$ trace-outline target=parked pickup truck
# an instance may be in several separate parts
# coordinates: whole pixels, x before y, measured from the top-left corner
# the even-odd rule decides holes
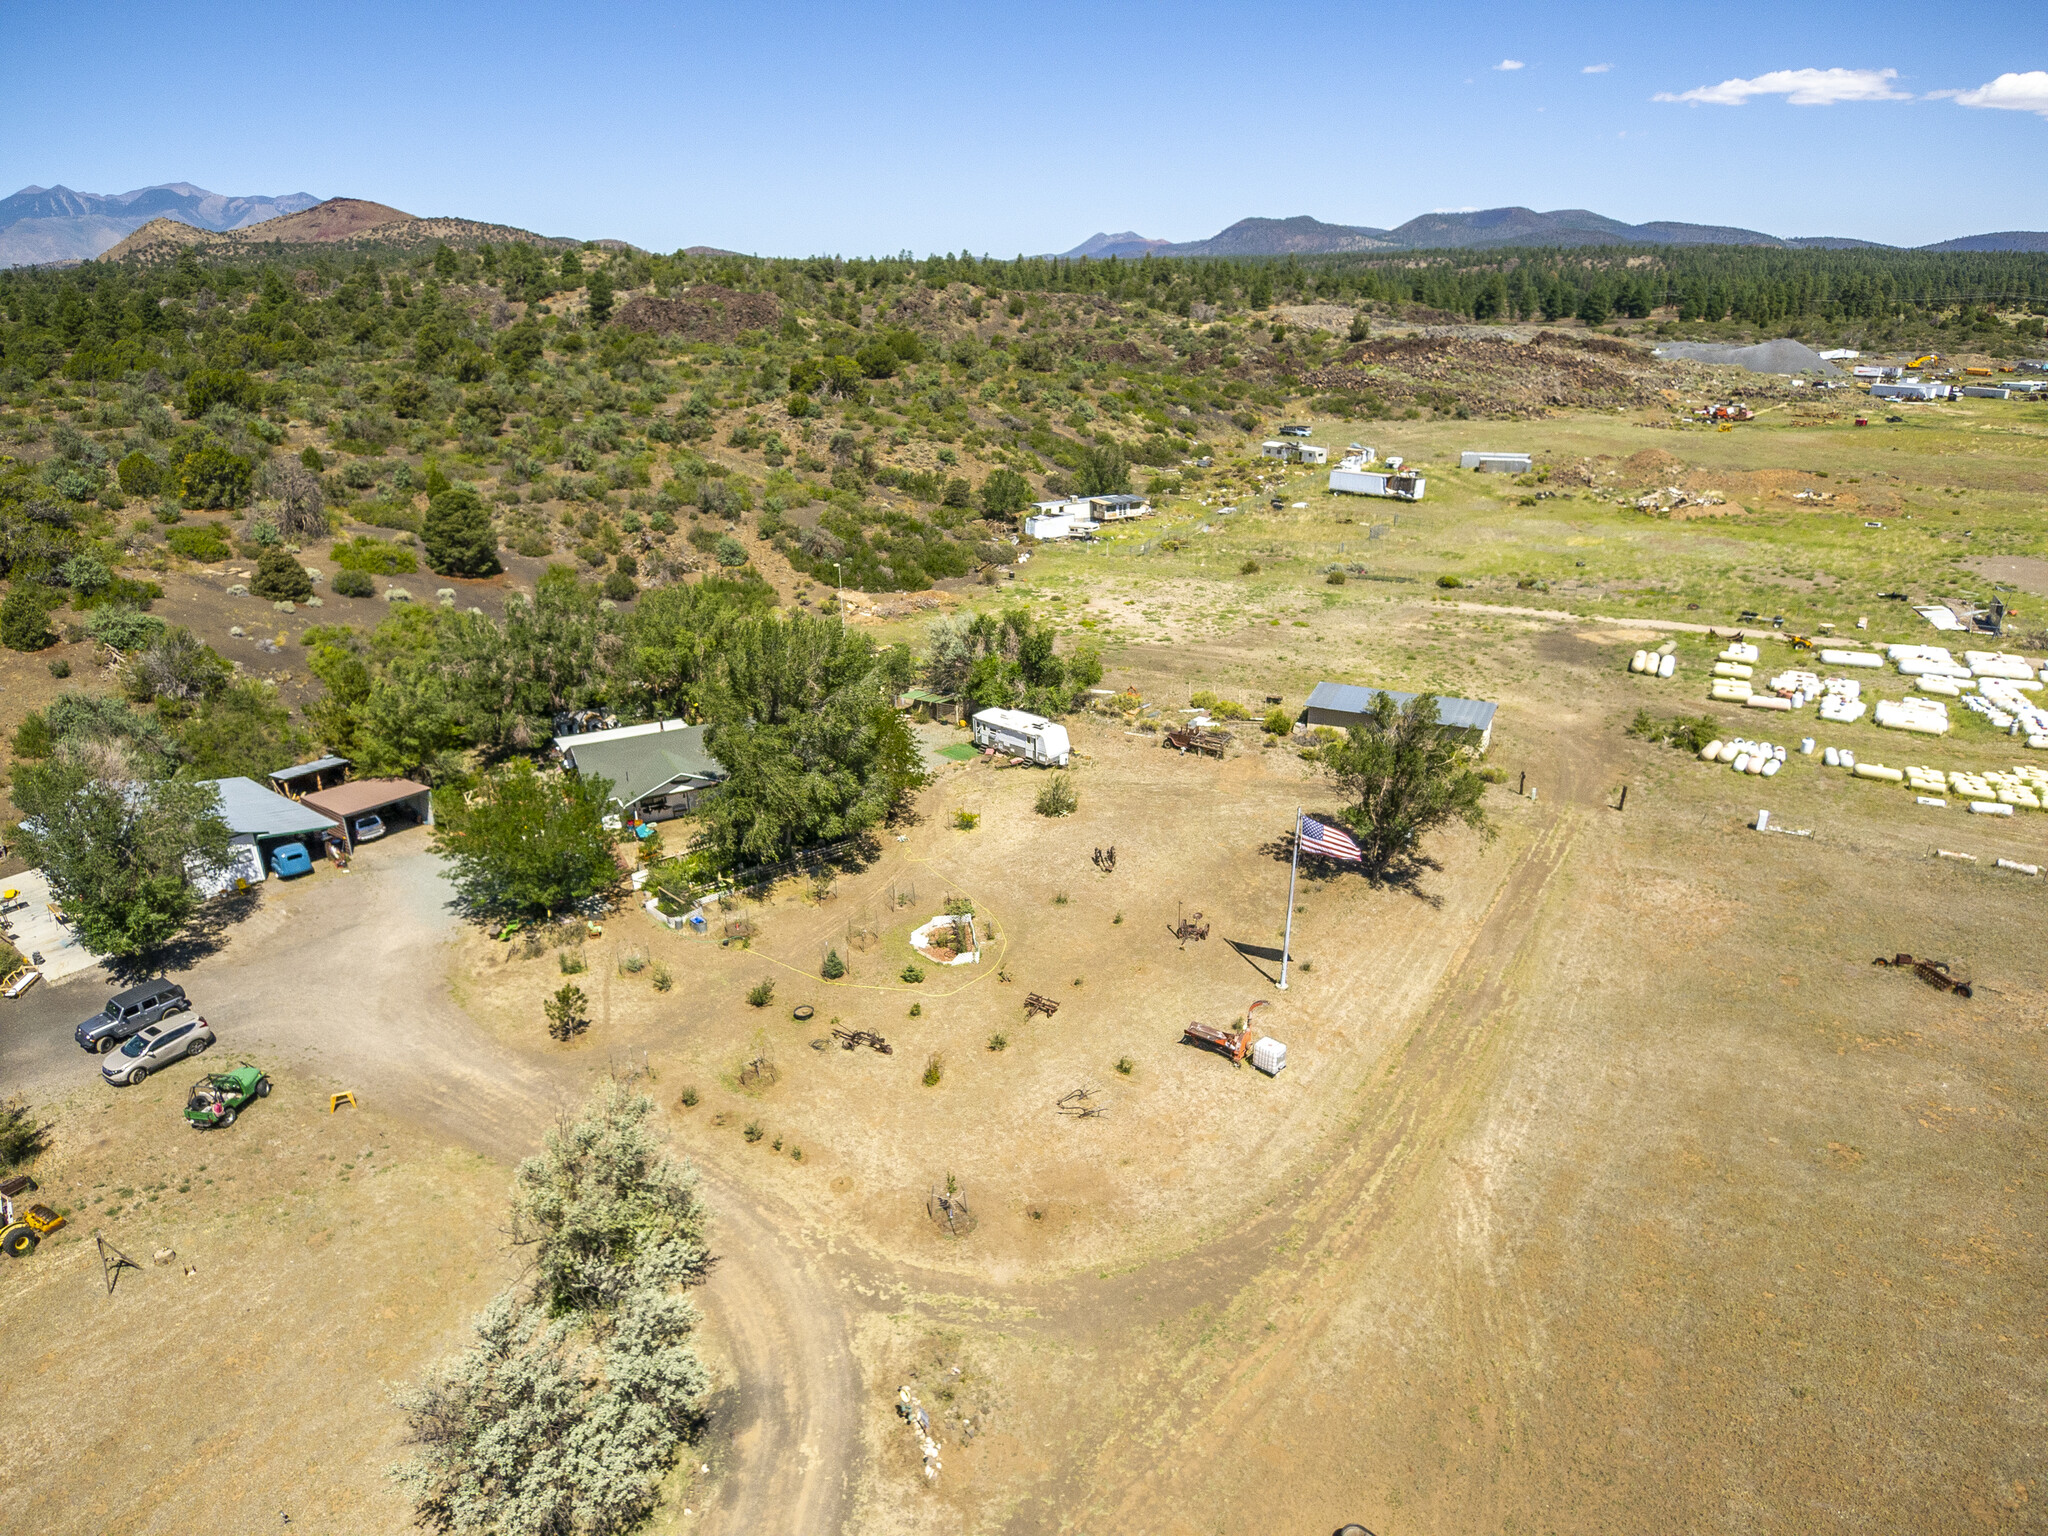
[[[142,983],[112,997],[101,1012],[82,1022],[74,1032],[76,1043],[86,1051],[103,1054],[109,1052],[147,1026],[159,1022],[166,1016],[189,1008],[190,1004],[183,987],[162,978]]]

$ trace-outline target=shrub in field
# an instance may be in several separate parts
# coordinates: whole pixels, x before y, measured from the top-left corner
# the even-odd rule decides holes
[[[845,975],[847,967],[835,949],[829,951],[821,969],[822,976],[826,979],[839,979]]]
[[[1035,802],[1035,809],[1039,815],[1056,818],[1072,814],[1077,809],[1077,798],[1069,776],[1065,774],[1056,774],[1047,781],[1038,793]]]
[[[913,963],[905,966],[900,974],[900,979],[906,983],[913,984],[919,984],[926,978],[923,970]]]
[[[556,1040],[565,1042],[587,1027],[587,998],[580,988],[571,983],[565,983],[544,1005],[549,1034]]]
[[[929,1055],[920,1079],[925,1087],[936,1086],[942,1081],[944,1069],[943,1057],[935,1051]]]
[[[749,990],[746,1001],[755,1008],[765,1008],[772,1001],[774,993],[774,984],[772,980],[764,979]]]
[[[210,563],[227,559],[232,552],[231,546],[219,523],[203,522],[172,528],[166,536],[166,543],[174,553],[197,562]]]
[[[698,1314],[681,1290],[702,1282],[709,1270],[704,1211],[692,1169],[667,1157],[645,1124],[653,1103],[617,1084],[606,1084],[580,1118],[548,1133],[542,1153],[520,1165],[512,1201],[513,1240],[531,1251],[531,1286],[499,1296],[475,1321],[475,1345],[399,1395],[412,1458],[394,1472],[414,1502],[416,1524],[439,1532],[575,1532],[579,1536],[622,1536],[647,1524],[680,1447],[700,1431],[711,1380],[690,1344]]]

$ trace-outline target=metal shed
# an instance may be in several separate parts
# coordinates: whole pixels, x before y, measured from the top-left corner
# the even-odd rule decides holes
[[[1382,692],[1404,707],[1416,694],[1322,681],[1315,686],[1302,713],[1303,723],[1351,729],[1362,725]],[[1439,697],[1438,723],[1461,733],[1482,754],[1490,745],[1490,732],[1498,706],[1491,702],[1448,697]]]
[[[1460,468],[1482,472],[1518,474],[1530,472],[1533,466],[1532,456],[1525,452],[1465,451],[1460,454]]]
[[[345,781],[351,760],[338,756],[328,756],[273,772],[268,776],[273,789],[296,800],[308,792],[328,789]]]
[[[962,705],[957,695],[938,693],[920,688],[911,688],[898,698],[898,708],[935,723],[952,724],[962,719]]]

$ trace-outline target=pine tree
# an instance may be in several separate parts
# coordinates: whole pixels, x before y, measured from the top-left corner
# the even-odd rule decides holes
[[[303,566],[282,545],[272,544],[262,550],[250,589],[255,596],[273,600],[302,601],[313,594],[312,583]]]
[[[48,606],[41,593],[26,581],[18,581],[0,605],[0,643],[13,650],[29,652],[41,650],[54,642],[55,637],[50,631],[47,621]]]
[[[496,551],[497,539],[488,508],[470,486],[452,487],[431,498],[421,538],[430,567],[439,574],[475,577],[493,575],[503,570]]]

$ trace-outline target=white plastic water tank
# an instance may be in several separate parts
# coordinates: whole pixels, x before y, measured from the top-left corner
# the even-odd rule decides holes
[[[1836,747],[1830,746],[1824,749],[1823,758],[1825,766],[1834,767],[1840,767],[1840,753]]]
[[[1670,679],[1675,675],[1676,659],[1675,654],[1667,654],[1662,656],[1657,665],[1657,675],[1662,679]]]
[[[1262,1037],[1252,1046],[1251,1057],[1253,1065],[1270,1076],[1275,1076],[1285,1067],[1287,1047],[1282,1043],[1269,1037]]]

